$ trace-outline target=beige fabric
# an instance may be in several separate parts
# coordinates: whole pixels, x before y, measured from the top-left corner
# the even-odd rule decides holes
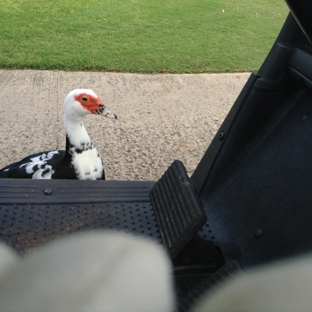
[[[23,259],[19,259],[5,247],[0,249],[4,250],[3,265],[0,269],[0,311],[10,312],[63,311],[69,312],[90,311],[136,311],[172,311],[174,303],[171,275],[171,265],[162,248],[154,243],[145,239],[115,232],[92,232],[67,237],[48,244],[43,248],[30,254]],[[12,265],[7,263],[13,260]]]
[[[238,275],[238,276],[204,298],[193,311],[200,312],[243,312],[247,311],[260,312],[277,312],[298,311],[302,312],[307,311],[312,311],[312,256],[306,256],[304,257],[285,261],[284,263],[276,263],[247,271]]]

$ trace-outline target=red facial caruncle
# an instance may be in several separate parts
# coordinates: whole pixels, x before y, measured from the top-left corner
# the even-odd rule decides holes
[[[89,94],[83,93],[81,93],[75,96],[75,100],[79,102],[82,106],[84,108],[89,111],[93,114],[96,114],[99,109],[101,106],[104,107],[104,103],[102,101],[98,96],[94,96]]]

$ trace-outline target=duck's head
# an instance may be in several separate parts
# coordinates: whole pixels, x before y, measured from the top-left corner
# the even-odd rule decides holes
[[[88,114],[95,114],[104,116],[110,118],[117,119],[117,115],[109,111],[105,106],[103,102],[97,94],[93,91],[89,89],[75,89],[68,93],[64,101],[64,110],[66,118],[81,118]]]

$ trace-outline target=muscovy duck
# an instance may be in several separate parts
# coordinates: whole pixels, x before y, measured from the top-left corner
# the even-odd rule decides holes
[[[88,114],[95,114],[115,119],[117,119],[116,115],[108,110],[98,95],[93,91],[89,89],[75,89],[68,93],[64,101],[64,112],[66,135],[66,150],[47,151],[31,155],[19,161],[5,167],[0,170],[0,178],[17,178],[40,179],[77,179],[88,180],[105,179],[104,167],[98,152],[92,143],[83,123],[84,116]]]

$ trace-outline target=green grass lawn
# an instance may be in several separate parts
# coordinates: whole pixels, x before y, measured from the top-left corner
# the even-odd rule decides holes
[[[288,9],[283,0],[105,0],[57,0],[53,1],[39,0],[1,0],[0,13],[1,26],[0,37],[0,68],[22,68],[76,70],[92,70],[149,73],[164,72],[183,73],[253,71],[259,68],[273,43],[288,13]]]

